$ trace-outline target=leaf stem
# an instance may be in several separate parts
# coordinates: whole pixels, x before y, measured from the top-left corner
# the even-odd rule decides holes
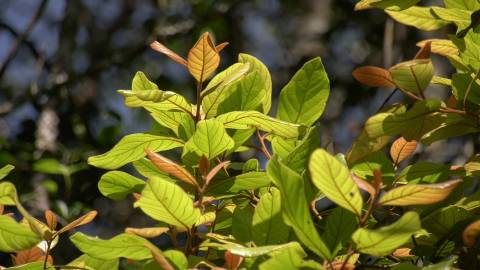
[[[265,135],[262,136],[259,131],[258,128],[256,131],[257,137],[261,145],[261,149],[262,153],[266,156],[266,158],[270,160],[272,156],[268,150],[266,146],[264,141],[265,139]]]
[[[46,270],[47,268],[47,263],[51,247],[51,245],[53,241],[53,239],[46,241],[47,243],[47,248],[45,252],[45,256],[43,264],[43,270]]]

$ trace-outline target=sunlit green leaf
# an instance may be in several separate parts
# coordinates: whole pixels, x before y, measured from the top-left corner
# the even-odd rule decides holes
[[[355,10],[360,10],[372,8],[376,7],[379,8],[396,11],[402,10],[410,7],[414,5],[420,1],[421,0],[360,0],[355,6]]]
[[[244,63],[250,63],[250,68],[252,72],[256,72],[259,78],[254,79],[261,81],[258,83],[264,87],[260,87],[265,90],[265,94],[264,94],[262,103],[263,105],[263,112],[268,113],[270,109],[272,100],[272,83],[270,74],[266,66],[259,60],[253,56],[243,53],[239,53],[239,62]]]
[[[123,199],[128,195],[134,192],[141,192],[141,191],[145,185],[145,181],[142,180],[127,173],[119,171],[110,171],[102,175],[98,184],[98,188],[103,195],[114,200],[118,200]]]
[[[408,166],[403,169],[397,177],[395,182],[415,184],[420,183],[434,183],[443,181],[447,179],[449,175],[449,167],[445,165],[436,163],[426,162],[419,162]]]
[[[230,129],[248,129],[254,127],[263,131],[279,136],[286,138],[296,138],[305,131],[305,127],[301,125],[295,124],[290,123],[273,118],[256,111],[234,111],[218,116],[217,119],[218,121],[224,124],[225,128]]]
[[[419,94],[423,93],[430,83],[433,76],[433,67],[432,63],[430,59],[417,59],[404,62],[400,63],[394,66],[389,69],[393,80],[398,87],[404,91],[413,93],[414,94]]]
[[[407,9],[399,11],[392,11],[386,10],[387,13],[394,19],[400,23],[418,28],[419,29],[427,31],[431,31],[436,30],[448,24],[449,23],[439,18],[431,12],[430,8],[424,7],[412,6]]]
[[[356,243],[356,248],[359,252],[369,254],[375,256],[383,256],[387,255],[410,240],[412,235],[416,232],[421,229],[420,219],[417,213],[413,212],[404,213],[401,218],[394,223],[374,230],[362,228],[357,229],[351,238]]]
[[[89,157],[88,162],[89,164],[100,168],[109,169],[116,169],[130,162],[138,160],[146,155],[143,149],[147,148],[155,152],[164,151],[183,146],[183,142],[181,140],[174,138],[159,136],[148,134],[138,133],[125,136],[109,151],[100,155]]]
[[[7,164],[9,165],[6,165],[1,168],[0,169],[0,180],[6,177],[15,167],[13,165]]]
[[[322,63],[321,59],[317,57],[309,61],[297,72],[286,86],[282,90],[280,94],[279,103],[277,114],[278,119],[293,123],[303,124],[309,126],[316,122],[323,112],[330,92],[330,85],[329,80]]]
[[[363,201],[359,190],[356,184],[351,178],[348,168],[323,149],[314,150],[309,162],[309,170],[314,184],[327,197],[342,207],[350,211],[356,215],[361,216]]]
[[[333,211],[327,218],[326,223],[322,237],[334,256],[339,252],[343,245],[346,240],[350,239],[351,236],[357,228],[358,221],[356,217],[350,212],[340,207],[336,207]]]
[[[282,215],[285,223],[291,227],[300,241],[311,250],[320,256],[326,259],[331,258],[331,253],[317,231],[311,217],[307,201],[305,195],[304,182],[301,176],[281,163],[277,156],[273,156],[267,166],[267,174],[279,189],[281,194],[282,202]]]
[[[84,254],[74,260],[68,264],[68,266],[72,266],[90,269],[97,270],[117,270],[119,267],[119,260],[117,259],[108,260],[102,259],[97,259],[93,257],[86,254]]]
[[[8,182],[4,182],[0,183],[0,204],[5,205],[15,205],[16,203],[15,199],[16,195],[16,191],[15,187],[12,183]]]
[[[141,197],[134,205],[141,208],[143,212],[144,212],[155,220],[161,221],[183,229],[188,229],[197,221],[200,216],[200,212],[198,208],[194,208],[192,199],[178,186],[173,183],[155,177],[148,180],[145,188],[142,192]]]
[[[131,234],[120,234],[110,239],[105,240],[95,237],[88,236],[80,232],[78,232],[69,237],[70,239],[77,248],[82,252],[97,259],[110,260],[121,258],[126,258],[134,260],[142,260],[151,258],[152,256],[149,249],[145,247],[145,244],[149,242],[145,239]]]
[[[36,234],[27,226],[19,224],[12,218],[4,215],[0,215],[0,251],[9,253],[28,249],[34,246],[40,242],[41,238]]]
[[[253,239],[256,244],[260,246],[265,245],[279,244],[287,242],[289,234],[290,228],[284,224],[281,213],[281,195],[279,189],[272,188],[269,192],[265,193],[261,196],[260,201],[257,205],[253,217],[252,225]]]
[[[159,110],[153,106],[146,106],[147,110],[150,111],[152,117],[161,125],[168,128],[174,132],[176,136],[184,140],[188,140],[193,134],[195,130],[195,126],[192,116],[184,112]]]
[[[422,227],[429,231],[429,232],[434,233],[437,237],[441,237],[448,234],[451,229],[458,223],[471,217],[473,217],[471,213],[465,209],[457,206],[450,206],[440,209],[429,215],[422,220]]]
[[[263,187],[268,186],[271,182],[269,178],[265,172],[249,172],[247,173],[241,174],[234,177],[216,181],[214,180],[212,184],[208,186],[207,194],[211,195],[230,194],[234,194],[240,191],[245,190],[254,190]]]

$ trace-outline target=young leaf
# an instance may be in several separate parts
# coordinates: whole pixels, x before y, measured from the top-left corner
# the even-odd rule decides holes
[[[423,7],[413,6],[407,9],[399,11],[393,11],[385,10],[392,18],[400,23],[418,28],[419,29],[427,31],[432,31],[441,28],[449,23],[439,18],[431,12],[430,7]]]
[[[70,239],[77,248],[82,252],[98,259],[109,260],[120,258],[125,258],[135,260],[143,260],[151,258],[152,256],[149,249],[144,246],[149,242],[145,239],[131,234],[120,234],[110,239],[105,240],[95,237],[88,236],[80,232],[78,232],[69,237]]]
[[[175,269],[163,255],[160,249],[158,248],[154,245],[150,243],[146,243],[145,246],[145,247],[149,249],[155,262],[158,263],[156,264],[162,268],[160,269],[167,270],[175,270]]]
[[[386,70],[382,68],[374,66],[366,66],[360,67],[355,69],[352,74],[355,79],[365,85],[373,87],[395,88],[396,86],[391,77],[390,73]]]
[[[150,46],[151,48],[156,51],[160,53],[164,54],[174,61],[182,65],[187,66],[187,61],[182,57],[177,54],[162,44],[157,41],[155,41],[150,44]]]
[[[249,63],[252,71],[257,73],[260,89],[264,89],[265,93],[262,103],[263,105],[263,113],[267,114],[270,110],[272,99],[272,82],[270,74],[266,66],[259,60],[253,56],[244,53],[240,53],[238,59],[240,63]],[[257,79],[255,77],[255,82]]]
[[[304,126],[299,125],[286,122],[273,118],[256,111],[234,111],[229,113],[223,114],[217,117],[216,120],[224,124],[225,128],[230,129],[249,129],[253,127],[258,129],[281,137],[288,138],[296,138],[304,132],[305,128]]]
[[[476,244],[478,237],[480,234],[480,220],[478,220],[468,225],[464,230],[462,235],[463,243],[468,247],[472,247]]]
[[[195,177],[190,174],[187,170],[178,164],[171,160],[159,154],[155,153],[149,149],[144,149],[148,157],[156,167],[160,169],[161,171],[178,179],[184,182],[193,186],[198,186]]]
[[[165,175],[166,177],[166,174],[158,169],[149,159],[145,158],[142,158],[138,160],[133,162],[132,161],[133,166],[138,173],[147,178],[150,178],[161,175]]]
[[[314,184],[327,197],[342,207],[350,211],[360,217],[363,204],[362,198],[358,188],[350,175],[348,168],[344,166],[341,162],[322,149],[317,149],[311,156],[309,164],[309,170]]]
[[[97,213],[97,211],[91,211],[86,214],[82,216],[71,222],[62,228],[57,232],[56,231],[55,235],[59,235],[74,228],[90,223],[96,217]]]
[[[22,265],[33,262],[41,261],[42,263],[45,259],[45,255],[43,251],[43,250],[36,246],[32,247],[32,248],[20,251],[14,256],[13,254],[12,257],[12,261],[15,266]],[[50,265],[53,264],[53,260],[51,256],[49,255],[47,259],[47,261]]]
[[[109,151],[100,155],[89,157],[88,162],[89,164],[100,168],[109,169],[116,169],[130,162],[138,160],[146,155],[144,149],[147,148],[155,152],[164,151],[183,146],[183,142],[181,140],[174,138],[159,136],[148,134],[138,133],[125,136]]]
[[[230,164],[230,161],[223,161],[218,164],[213,168],[212,169],[205,177],[205,182],[207,186],[213,178],[221,171],[219,170],[225,169],[226,171],[226,167]]]
[[[420,49],[415,56],[414,59],[429,59],[431,55],[431,42],[426,42]]]
[[[357,229],[352,236],[352,240],[356,243],[356,248],[359,252],[376,256],[385,256],[392,252],[397,248],[409,241],[414,233],[421,229],[420,219],[417,213],[413,212],[407,212],[398,220],[393,224],[373,230],[362,228]]]
[[[215,46],[216,51],[219,53],[230,43],[228,42],[224,42]]]
[[[309,126],[315,123],[322,114],[326,105],[330,90],[330,85],[329,80],[322,63],[321,59],[318,57],[307,62],[303,66],[293,77],[280,93],[278,109],[276,115],[278,119],[293,123],[303,124]]]
[[[357,218],[350,212],[340,207],[336,207],[327,218],[325,228],[322,237],[324,239],[326,244],[331,251],[333,257],[339,252],[343,245],[345,241],[349,239],[356,229],[358,222]]]
[[[431,52],[437,54],[444,56],[459,55],[459,51],[458,49],[452,41],[444,39],[426,39],[428,40],[424,40],[417,43],[415,44],[419,47],[424,47],[426,43],[430,42],[431,46]]]
[[[200,216],[200,212],[198,208],[194,208],[192,199],[178,186],[176,184],[156,178],[148,179],[145,189],[142,192],[141,198],[134,205],[135,207],[139,207],[148,215],[154,219],[187,230],[194,224]]]
[[[437,184],[432,184],[406,185],[392,189],[383,195],[378,203],[384,205],[404,206],[409,205],[417,205],[432,204],[444,200],[455,188],[462,180],[453,180],[451,181],[445,182]]]
[[[15,168],[13,165],[7,164],[9,165],[6,165],[1,168],[0,169],[0,180],[6,177],[10,172],[11,171]]]
[[[182,159],[188,160],[195,164],[197,164],[201,156],[206,156],[210,160],[211,160],[230,149],[234,147],[234,142],[227,133],[222,123],[214,119],[207,120],[198,121],[196,130],[194,134],[185,144],[184,150],[182,155]]]
[[[261,197],[259,202],[256,207],[252,222],[252,231],[253,241],[259,246],[277,244],[285,243],[288,239],[290,229],[283,221],[281,213],[281,195],[279,189],[273,188],[268,192],[264,193]]]
[[[160,236],[160,235],[169,231],[169,227],[156,227],[140,228],[136,228],[128,227],[125,229],[125,233],[133,234],[144,238],[154,238]]]
[[[52,230],[55,230],[57,226],[57,218],[55,213],[50,210],[46,210],[44,214],[47,222],[48,227]]]
[[[316,254],[325,259],[332,259],[331,253],[317,231],[313,223],[308,206],[309,204],[307,201],[305,194],[304,181],[301,176],[281,163],[278,159],[278,157],[274,155],[267,165],[267,173],[270,178],[280,190],[282,206],[282,215],[285,223],[291,227],[300,241]]]
[[[418,59],[400,63],[390,68],[389,71],[392,77],[394,82],[401,90],[415,94],[422,94],[429,84],[433,76],[433,67],[432,63],[430,59]]]
[[[114,200],[119,200],[123,199],[128,195],[135,192],[141,192],[141,191],[145,185],[145,181],[142,180],[127,173],[119,171],[110,171],[101,176],[100,180],[98,183],[98,187],[102,195]]]
[[[417,142],[415,140],[409,141],[405,140],[405,138],[401,137],[396,140],[395,140],[390,149],[390,155],[396,166],[415,152],[417,146]]]
[[[5,252],[15,252],[28,249],[34,246],[39,243],[41,239],[38,235],[31,231],[29,227],[19,224],[12,218],[8,216],[4,215],[0,215],[0,251]]]
[[[208,31],[201,36],[197,42],[188,53],[188,61],[187,66],[190,73],[197,81],[197,82],[201,83],[207,79],[217,68],[220,62],[220,57],[210,36]]]

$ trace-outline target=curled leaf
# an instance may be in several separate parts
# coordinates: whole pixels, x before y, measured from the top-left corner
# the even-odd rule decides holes
[[[393,189],[389,191],[380,199],[379,204],[386,205],[400,206],[413,205],[423,205],[432,204],[444,200],[455,188],[462,180],[452,180],[437,184],[421,184],[415,185],[413,184],[401,186]]]
[[[166,173],[186,183],[194,186],[198,186],[198,184],[193,176],[184,168],[179,165],[173,161],[167,158],[148,149],[145,149],[147,156],[157,168]]]
[[[390,155],[396,166],[415,152],[417,145],[417,141],[413,140],[412,141],[408,141],[403,137],[401,137],[396,140],[395,140],[390,149]]]
[[[360,67],[354,70],[352,74],[355,79],[365,85],[373,87],[377,87],[394,88],[396,87],[390,74],[388,71],[382,68],[373,66],[363,66],[365,67]]]
[[[206,80],[217,68],[220,62],[220,57],[214,45],[209,33],[208,32],[203,34],[189,52],[188,55],[187,67],[190,73],[198,82],[202,82]]]
[[[128,233],[136,235],[145,238],[153,238],[159,236],[164,233],[169,231],[169,227],[156,227],[140,228],[136,228],[128,227],[125,229],[125,233]]]
[[[431,45],[431,53],[439,54],[440,55],[444,56],[459,55],[459,50],[453,42],[449,40],[445,39],[429,39],[418,42],[416,45],[419,47],[424,47],[426,43],[430,43]]]
[[[223,161],[217,165],[209,172],[205,178],[206,185],[213,179],[218,172],[226,167],[230,164],[230,161]]]
[[[182,57],[177,54],[159,42],[157,41],[155,41],[150,44],[150,46],[151,48],[156,51],[166,55],[167,56],[174,61],[182,65],[187,66],[187,61]]]
[[[86,214],[68,224],[61,229],[57,232],[54,234],[59,235],[62,233],[72,229],[89,223],[96,217],[97,213],[97,211],[91,211]]]
[[[431,43],[430,41],[426,41],[421,48],[417,53],[414,58],[415,59],[426,59],[430,58],[431,48]]]
[[[240,266],[243,261],[243,257],[233,254],[229,251],[228,250],[224,253],[225,263],[227,269],[232,270],[236,270]]]
[[[372,197],[376,195],[376,191],[374,187],[369,183],[361,178],[353,174],[351,174],[351,176],[353,180],[359,188],[369,193]]]
[[[50,210],[46,210],[44,214],[47,222],[48,227],[52,230],[56,230],[55,229],[57,225],[57,218],[55,214],[55,213]]]
[[[229,46],[229,42],[224,42],[222,43],[217,45],[215,48],[218,53],[222,51],[228,44]]]
[[[145,245],[144,246],[149,249],[155,261],[162,269],[167,270],[175,270],[175,269],[170,263],[163,255],[162,253],[157,247],[150,243],[145,243]]]

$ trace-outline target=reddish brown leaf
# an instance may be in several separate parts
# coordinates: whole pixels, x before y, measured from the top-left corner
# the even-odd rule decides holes
[[[131,195],[133,196],[135,200],[139,200],[141,198],[141,194],[136,192]]]
[[[241,264],[243,260],[243,257],[236,255],[232,254],[231,252],[227,250],[224,254],[225,261],[225,265],[227,269],[232,270],[236,270]]]
[[[218,53],[224,49],[229,43],[230,42],[224,42],[222,43],[217,45],[215,48]]]
[[[353,180],[359,188],[367,192],[373,197],[376,195],[376,191],[374,187],[371,184],[357,176],[353,174],[351,174]]]
[[[457,104],[457,100],[455,96],[452,93],[448,99],[446,103],[447,107],[452,108],[456,108]]]
[[[202,82],[206,80],[217,68],[220,62],[220,57],[217,51],[209,33],[203,33],[197,42],[191,49],[188,54],[187,61],[187,67],[191,75],[195,78],[197,82]]]
[[[395,250],[392,255],[396,257],[397,257],[401,258],[415,256],[411,254],[411,249],[409,248],[399,248]]]
[[[12,255],[12,261],[15,266],[40,261],[44,261],[45,259],[45,255],[43,251],[39,248],[35,246],[36,247],[34,247],[30,249],[21,251],[16,253],[16,255]],[[49,255],[47,261],[49,264],[53,264],[53,258]]]
[[[389,71],[379,67],[371,66],[363,66],[365,67],[360,67],[354,70],[352,74],[356,80],[368,86],[375,87],[395,88],[396,86],[393,80]]]
[[[55,213],[50,210],[46,210],[44,214],[45,216],[48,227],[52,230],[56,230],[55,229],[57,225],[57,218],[55,214]]]
[[[97,211],[91,211],[86,214],[68,224],[61,229],[56,233],[58,235],[62,233],[72,229],[76,227],[84,225],[89,223],[96,217],[97,213]]]
[[[147,156],[157,168],[166,173],[188,184],[198,187],[198,183],[197,183],[195,178],[184,168],[179,165],[173,161],[167,158],[148,149],[145,149]]]
[[[151,48],[156,51],[166,55],[167,56],[174,61],[182,65],[187,66],[187,60],[183,58],[162,44],[157,41],[155,41],[150,44],[150,46]]]
[[[480,234],[480,220],[477,220],[466,227],[464,231],[462,236],[464,244],[468,247],[472,247],[475,245]]]
[[[414,58],[415,59],[426,59],[430,58],[431,50],[431,41],[426,41],[421,48],[417,53]]]
[[[214,167],[208,174],[205,178],[206,184],[207,186],[209,183],[215,176],[219,171],[226,167],[230,164],[230,161],[223,161]]]
[[[202,176],[205,177],[207,175],[210,165],[208,158],[204,155],[203,154],[199,161],[199,170]]]
[[[418,143],[414,140],[410,141],[406,141],[404,137],[400,137],[393,143],[390,149],[390,155],[395,165],[397,165],[407,158],[413,154],[416,149]]]

